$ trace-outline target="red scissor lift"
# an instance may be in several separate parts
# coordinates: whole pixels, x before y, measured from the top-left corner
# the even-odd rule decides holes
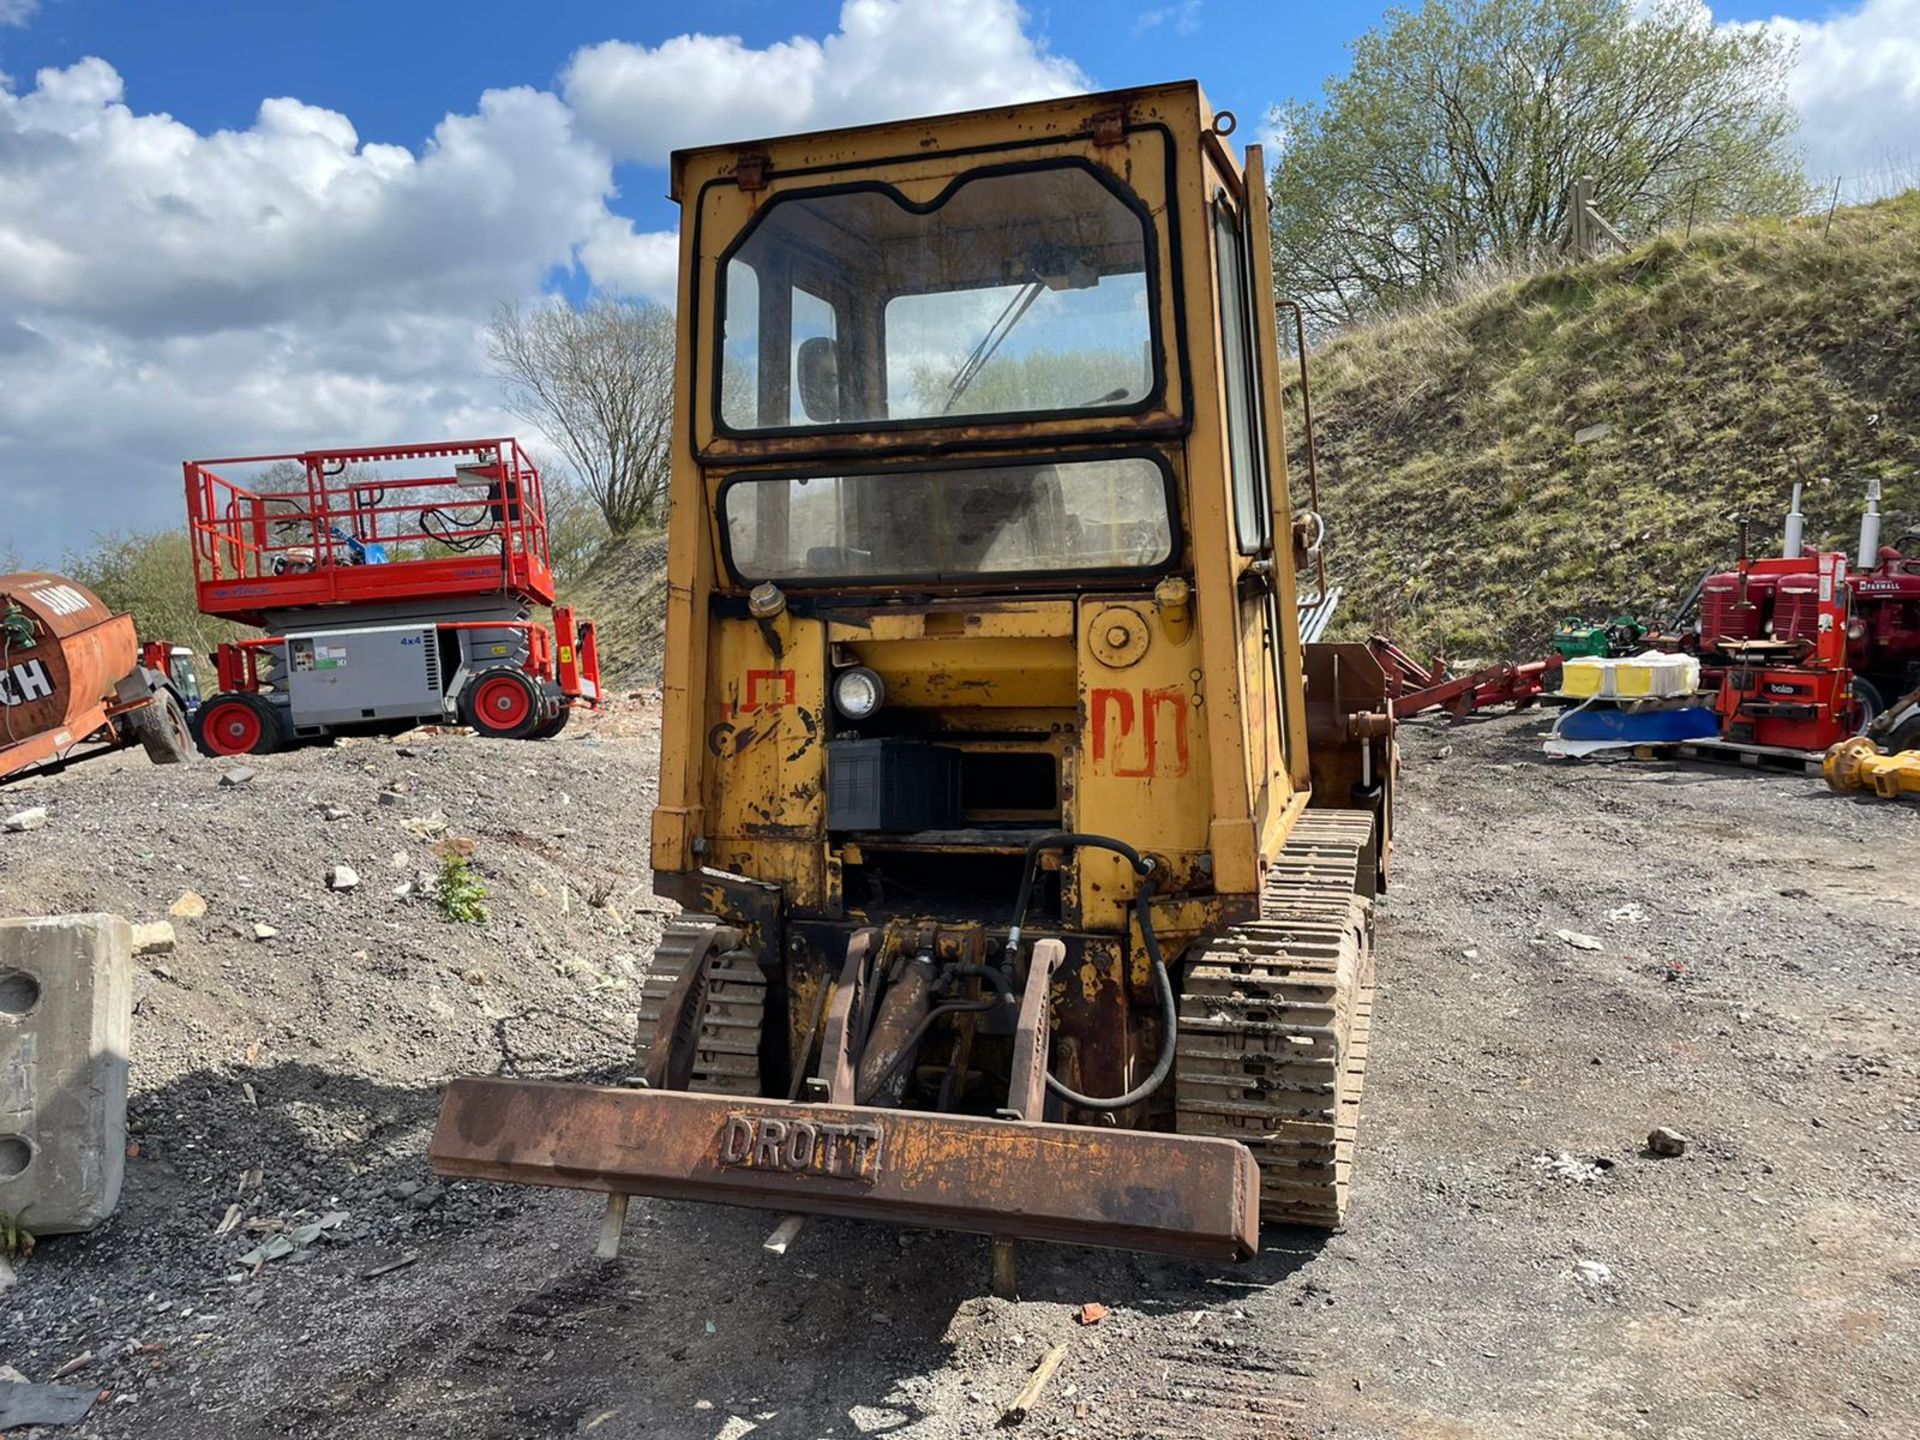
[[[544,739],[560,733],[576,703],[598,704],[599,680],[595,628],[555,602],[540,476],[514,439],[490,439],[192,461],[183,467],[198,600],[202,612],[261,628],[266,634],[217,648],[218,689],[195,714],[195,737],[210,755],[265,754],[294,742],[350,732],[394,732],[422,723],[455,721],[497,738]],[[550,606],[551,628],[534,616]]]

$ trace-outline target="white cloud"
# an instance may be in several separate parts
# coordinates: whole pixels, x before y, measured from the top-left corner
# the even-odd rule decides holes
[[[290,99],[265,100],[249,129],[202,134],[165,115],[137,113],[124,102],[122,78],[102,59],[41,71],[31,91],[0,87],[0,472],[6,475],[10,539],[44,560],[101,526],[180,524],[177,461],[193,454],[435,435],[471,424],[498,399],[485,376],[479,330],[499,299],[537,295],[553,269],[573,265],[583,243],[616,224],[603,203],[613,188],[609,158],[574,133],[571,113],[556,96],[527,89],[487,91],[472,114],[448,115],[420,151],[361,143],[349,118]]]
[[[622,217],[607,215],[594,228],[580,248],[580,258],[598,288],[620,295],[643,297],[672,307],[676,298],[680,238],[676,232],[644,232]]]
[[[1179,2],[1143,12],[1135,18],[1134,33],[1140,34],[1169,26],[1175,33],[1183,36],[1194,33],[1200,26],[1199,14],[1202,0],[1179,0]]]
[[[1909,183],[1920,183],[1920,0],[1865,0],[1849,11],[1813,21],[1776,18],[1764,23],[1772,30],[1796,41],[1800,58],[1790,81],[1790,93],[1802,116],[1801,140],[1814,176],[1840,175],[1871,180],[1875,172],[1902,172]],[[1857,191],[1878,193],[1872,184],[1857,184]]]
[[[556,272],[584,272],[599,290],[673,301],[678,236],[644,231],[610,209],[615,158],[660,162],[674,144],[941,111],[1086,89],[1087,76],[1032,37],[1015,0],[845,0],[834,33],[755,49],[723,36],[684,35],[650,48],[614,40],[579,52],[565,74],[567,99],[529,87],[486,91],[468,113],[448,114],[419,147],[362,143],[351,117],[290,98],[265,99],[246,128],[209,132],[130,104],[121,75],[103,58],[40,71],[29,88],[0,75],[0,529],[0,546],[46,562],[101,528],[183,524],[178,462],[189,456],[411,439],[509,427],[484,358],[484,322],[501,299],[537,300]],[[24,22],[38,0],[0,0],[0,24]]]
[[[1075,93],[1090,88],[1089,78],[1069,60],[1051,54],[1026,29],[1026,14],[1014,0],[843,0],[838,30],[821,41],[801,35],[760,49],[734,37],[686,34],[651,47],[612,40],[575,54],[563,78],[563,92],[579,114],[582,128],[623,159],[660,164],[674,148]]]

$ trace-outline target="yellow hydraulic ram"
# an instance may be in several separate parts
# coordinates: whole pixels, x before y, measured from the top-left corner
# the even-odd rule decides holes
[[[1882,754],[1872,740],[1861,735],[1835,744],[1827,751],[1823,767],[1826,780],[1835,792],[1869,791],[1883,798],[1920,797],[1920,751],[1911,750],[1891,755]]]

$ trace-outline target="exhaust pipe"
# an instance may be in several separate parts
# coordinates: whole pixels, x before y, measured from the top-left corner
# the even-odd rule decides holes
[[[1793,485],[1791,507],[1785,521],[1785,530],[1783,558],[1791,560],[1799,558],[1803,550],[1804,518],[1801,507],[1803,483],[1797,482]]]
[[[1879,504],[1881,493],[1881,482],[1877,478],[1867,481],[1867,507],[1861,522],[1858,546],[1858,568],[1862,571],[1871,571],[1878,565],[1878,551],[1880,547],[1881,519]]]

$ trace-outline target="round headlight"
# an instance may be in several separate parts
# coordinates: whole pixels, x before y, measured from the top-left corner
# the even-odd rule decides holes
[[[873,670],[862,666],[844,670],[834,680],[833,697],[836,708],[846,719],[858,721],[866,719],[878,710],[883,702],[885,693],[883,681]]]

